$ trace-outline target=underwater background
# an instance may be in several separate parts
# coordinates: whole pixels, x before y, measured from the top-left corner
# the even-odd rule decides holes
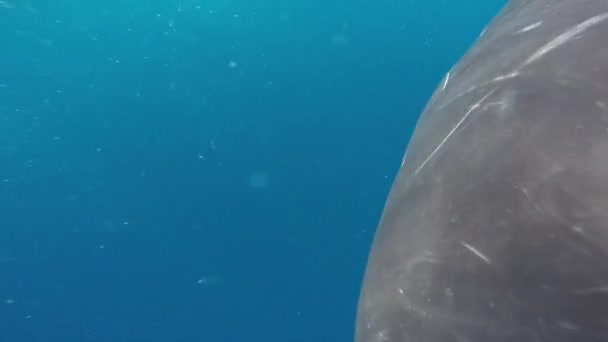
[[[385,200],[420,112],[445,73],[466,51],[505,0],[266,0],[150,1],[0,0],[0,341],[162,341],[271,342],[352,341],[357,302],[367,256]]]

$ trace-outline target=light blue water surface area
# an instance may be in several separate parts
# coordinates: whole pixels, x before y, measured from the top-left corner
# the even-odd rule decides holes
[[[372,239],[387,194],[421,110],[443,76],[462,55],[504,3],[500,0],[314,0],[298,1],[204,0],[164,1],[0,0],[0,342],[142,341],[269,342],[352,341],[359,289]]]

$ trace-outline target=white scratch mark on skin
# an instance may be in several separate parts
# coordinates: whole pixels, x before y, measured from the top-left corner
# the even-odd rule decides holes
[[[526,199],[531,204],[531,208],[537,213],[542,213],[545,211],[534,198],[531,197],[529,190],[525,186],[517,184],[513,186],[522,193]]]
[[[416,174],[424,168],[424,167],[431,159],[443,146],[446,142],[452,136],[475,109],[479,108],[483,101],[484,101],[495,92],[496,88],[494,88],[476,103],[472,106],[469,109],[458,122],[450,131],[447,135],[431,153],[422,163],[415,171],[414,174]]]
[[[407,148],[402,159],[401,166],[402,167],[404,166],[407,156]]]
[[[448,72],[445,77],[444,81],[442,85],[442,91],[445,90],[449,80],[450,76],[450,72]]]
[[[427,251],[425,251],[419,255],[415,256],[405,264],[405,269],[408,274],[413,272],[415,267],[420,264],[425,263],[432,263],[430,264],[438,263],[439,261],[433,257],[431,253]]]
[[[585,230],[580,226],[576,225],[574,225],[570,227],[572,228],[572,229],[575,233],[584,235],[585,234]]]
[[[608,293],[608,286],[603,286],[599,287],[595,287],[579,289],[573,291],[573,294],[578,295],[584,295],[603,294]]]
[[[491,264],[491,262],[489,258],[483,254],[478,250],[472,246],[462,241],[461,240],[461,244],[470,251],[478,257],[482,259],[484,261],[489,264]]]
[[[578,326],[570,322],[564,321],[560,321],[559,320],[558,325],[565,329],[570,330],[578,330],[579,328]]]
[[[484,109],[490,108],[493,107],[499,107],[502,109],[504,109],[506,106],[507,105],[505,101],[497,101],[493,102],[490,102],[484,105]]]
[[[376,341],[382,341],[380,342],[388,341],[389,339],[387,335],[388,332],[385,330],[381,330],[377,332],[376,337]]]
[[[519,34],[527,32],[539,27],[540,26],[542,25],[542,21],[539,21],[526,27],[516,32]]]
[[[519,72],[515,71],[514,72],[507,74],[501,75],[496,77],[491,81],[492,83],[497,82],[498,82],[514,78],[518,76],[519,74]]]
[[[540,48],[535,52],[524,62],[523,67],[539,59],[551,51],[559,47],[568,42],[576,36],[587,30],[593,26],[598,24],[607,19],[608,19],[608,13],[604,13],[590,18],[579,24],[569,29],[552,40]]]
[[[439,108],[442,109],[446,107],[456,100],[478,89],[491,84],[500,82],[515,78],[521,74],[517,71],[515,71],[510,73],[498,76],[488,81],[483,82],[477,85],[471,87],[465,91],[457,95],[448,101]]]

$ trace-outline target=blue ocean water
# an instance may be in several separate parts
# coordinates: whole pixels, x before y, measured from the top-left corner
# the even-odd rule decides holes
[[[151,1],[0,0],[0,341],[282,341],[352,341],[359,288],[372,238],[388,191],[418,117],[434,88],[505,2],[500,0],[270,1],[221,0]]]

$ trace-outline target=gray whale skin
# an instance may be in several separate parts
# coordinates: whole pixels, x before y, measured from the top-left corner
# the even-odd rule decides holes
[[[370,254],[359,301],[355,337],[356,342],[581,342],[608,341],[608,0],[511,0],[497,15],[470,49],[440,83],[419,120],[385,206]]]

